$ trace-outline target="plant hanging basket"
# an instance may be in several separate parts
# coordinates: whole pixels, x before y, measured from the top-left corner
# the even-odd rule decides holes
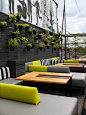
[[[11,35],[13,39],[17,37],[18,34],[16,34],[12,33]]]
[[[55,50],[56,50],[56,48],[52,48]]]
[[[40,51],[42,51],[43,47],[39,47]]]
[[[33,50],[35,47],[35,45],[32,45]]]
[[[23,26],[20,26],[18,27],[20,32],[21,31],[24,29]]]
[[[50,47],[50,46],[46,46],[48,50]]]
[[[30,51],[31,47],[27,46],[27,50]]]
[[[25,27],[25,31],[28,31],[29,27]]]
[[[6,26],[7,25],[0,25],[1,29],[1,31],[3,31],[4,33]]]
[[[51,32],[48,33],[52,36],[54,34]]]
[[[32,36],[32,31],[27,32],[29,33],[29,36]]]
[[[36,30],[33,30],[33,34],[36,34]]]
[[[16,16],[16,21],[19,22],[21,18],[22,17]]]
[[[42,35],[38,35],[38,38],[41,39],[42,37]]]

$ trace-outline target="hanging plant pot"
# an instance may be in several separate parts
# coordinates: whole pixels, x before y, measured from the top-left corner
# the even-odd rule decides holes
[[[25,27],[25,31],[28,31],[29,27]]]
[[[23,26],[18,26],[20,32],[21,31],[24,29]]]
[[[27,46],[27,50],[30,51],[31,47]]]
[[[37,40],[39,39],[36,37],[34,37],[34,41]]]
[[[46,44],[48,44],[48,42],[46,41],[43,42]]]
[[[55,50],[56,50],[56,48],[52,48]]]
[[[42,35],[38,35],[38,38],[41,39],[42,37]]]
[[[49,32],[52,37],[53,33],[54,32]]]
[[[16,16],[16,21],[19,22],[21,18],[22,17]]]
[[[5,31],[6,25],[0,25],[1,29],[1,31]]]
[[[27,32],[29,33],[29,36],[32,36],[32,31]]]
[[[17,37],[18,34],[16,34],[12,33],[11,35],[13,39]]]
[[[32,45],[33,50],[35,46],[36,45]]]
[[[42,51],[43,47],[39,47],[40,51]]]
[[[10,50],[13,51],[14,51],[15,47],[9,46]]]
[[[36,30],[33,30],[33,34],[36,34]]]
[[[46,46],[48,50],[50,47],[50,46]]]
[[[52,46],[55,44],[51,43],[51,47]]]

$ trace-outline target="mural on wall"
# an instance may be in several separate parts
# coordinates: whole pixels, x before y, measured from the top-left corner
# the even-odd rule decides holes
[[[56,5],[54,1],[52,0],[46,0],[46,3],[44,3],[44,0],[6,0],[0,0],[1,2],[1,6],[8,7],[8,11],[9,9],[8,13],[16,15],[19,11],[21,12],[22,16],[22,18],[21,19],[27,22],[29,22],[40,27],[45,28],[49,28],[51,25],[53,29],[55,29],[56,32],[57,30],[57,26],[56,22],[57,22],[56,18],[57,20],[56,15]],[[8,4],[7,6],[5,3],[5,1],[9,3]]]

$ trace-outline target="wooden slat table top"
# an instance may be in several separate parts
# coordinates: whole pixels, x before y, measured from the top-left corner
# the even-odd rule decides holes
[[[59,63],[55,65],[52,66],[56,66],[67,67],[73,67],[82,68],[84,64],[80,64],[76,63],[77,64],[73,63]]]
[[[52,78],[40,77],[36,77],[39,75],[43,75],[47,76],[45,75],[49,76],[62,77],[70,77],[70,78],[74,75],[72,74],[67,73],[69,74],[60,73],[56,73],[44,72],[43,72],[33,72],[26,74],[19,77],[15,78],[15,80],[20,80],[27,81],[38,82],[49,83],[62,84],[67,84],[69,81],[69,79],[64,79],[56,78]]]

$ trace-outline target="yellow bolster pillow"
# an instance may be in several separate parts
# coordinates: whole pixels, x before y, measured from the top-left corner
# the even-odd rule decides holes
[[[37,105],[40,101],[40,99],[37,88],[35,87],[29,87],[17,85],[2,83],[0,83],[0,97],[3,98],[14,100],[24,102],[33,104]]]

